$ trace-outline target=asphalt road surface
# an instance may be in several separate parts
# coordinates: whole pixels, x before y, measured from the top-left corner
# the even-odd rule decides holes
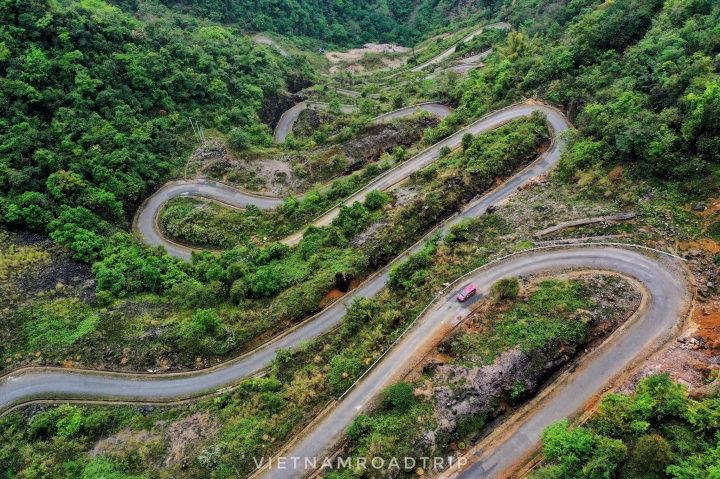
[[[540,411],[505,442],[467,471],[468,477],[493,477],[535,445],[539,434],[546,425],[573,412],[600,389],[607,379],[619,371],[640,354],[648,343],[671,330],[681,314],[685,298],[684,286],[680,278],[665,265],[635,251],[598,246],[593,248],[545,250],[521,255],[487,268],[462,283],[428,312],[376,368],[286,456],[318,457],[341,436],[353,419],[392,379],[394,375],[417,359],[413,355],[436,332],[469,313],[454,297],[461,287],[470,282],[475,283],[481,294],[486,294],[491,284],[502,277],[524,275],[573,267],[582,267],[611,270],[635,277],[647,287],[653,297],[649,309],[605,349]],[[132,400],[158,400],[188,397],[219,388],[256,373],[270,364],[277,348],[295,348],[300,342],[312,339],[340,322],[346,311],[344,304],[335,304],[277,340],[235,360],[201,372],[164,375],[117,374],[94,372],[79,372],[34,368],[14,373],[0,379],[0,409],[33,397],[69,398],[77,396]],[[538,110],[543,111],[556,135],[571,127],[561,113],[549,107],[526,103],[498,111],[465,128],[416,156],[352,197],[350,201],[361,201],[369,190],[386,188],[438,159],[441,146],[457,146],[465,133],[480,134]],[[558,160],[565,143],[560,136],[537,161],[491,192],[470,205],[455,219],[444,226],[445,231],[463,218],[483,215],[487,207],[508,196],[529,179],[547,172]],[[372,297],[385,286],[390,268],[386,268],[356,290],[352,296]],[[274,469],[266,473],[273,478],[297,476],[298,471]],[[229,189],[223,194],[239,204],[246,199],[235,196],[242,193]],[[336,208],[315,223],[326,224],[338,213]],[[164,199],[160,196],[147,204],[162,205]],[[280,200],[253,197],[252,202]],[[212,194],[217,195],[218,185],[210,185]],[[152,224],[154,214],[143,217]]]
[[[365,410],[378,393],[398,379],[397,372],[410,370],[421,358],[417,351],[424,351],[423,345],[469,314],[466,303],[459,303],[454,297],[466,284],[473,283],[478,290],[475,300],[487,295],[493,282],[506,277],[544,273],[570,268],[587,268],[617,272],[636,278],[648,289],[651,298],[649,306],[641,316],[627,328],[617,332],[609,347],[597,351],[589,365],[581,368],[565,386],[553,394],[551,399],[502,444],[465,472],[463,478],[492,478],[517,461],[538,444],[540,434],[546,426],[575,412],[588,400],[600,391],[603,385],[616,374],[620,372],[654,340],[670,333],[683,312],[688,298],[682,279],[668,266],[639,252],[620,248],[596,246],[583,248],[546,250],[519,255],[482,270],[458,284],[448,296],[433,307],[411,329],[389,354],[306,436],[282,456],[289,458],[298,457],[298,470],[292,470],[292,462],[286,461],[286,469],[264,470],[264,477],[275,479],[299,477],[306,458],[321,464],[329,447],[344,436],[345,432],[356,416]]]
[[[301,112],[308,108],[323,110],[328,108],[329,104],[327,103],[309,101],[305,101],[295,105],[283,113],[275,129],[273,137],[274,141],[278,143],[283,143],[290,132],[294,124]],[[344,113],[349,113],[355,110],[357,107],[353,105],[341,105],[341,111]]]
[[[178,196],[197,197],[206,197],[234,207],[243,208],[250,204],[266,210],[274,208],[283,203],[283,198],[257,195],[206,179],[198,179],[186,181],[177,181],[165,185],[146,201],[138,212],[134,227],[145,237],[147,244],[164,246],[168,253],[174,256],[189,260],[193,249],[167,240],[158,230],[156,220],[165,203],[171,199]],[[388,122],[394,119],[415,114],[419,109],[444,118],[452,112],[450,108],[438,103],[429,103],[403,108],[377,117],[373,122],[378,123]],[[302,110],[308,106],[305,102],[297,105],[283,115],[281,122],[286,133]],[[289,245],[298,242],[301,237],[301,233],[285,240]],[[311,103],[312,107],[325,108],[327,104]]]
[[[146,375],[124,375],[95,373],[87,374],[59,371],[40,371],[20,372],[0,379],[0,409],[12,403],[29,397],[46,394],[63,397],[77,394],[121,398],[164,398],[181,397],[216,388],[253,374],[270,364],[277,348],[290,348],[302,341],[310,339],[338,323],[345,313],[345,305],[335,304],[270,345],[260,348],[245,356],[208,371],[193,374],[165,375],[151,379]],[[557,133],[569,127],[563,115],[548,107],[523,104],[499,111],[455,134],[393,170],[383,178],[353,197],[358,200],[364,198],[364,193],[375,188],[384,188],[437,159],[442,144],[459,145],[462,135],[468,131],[478,134],[496,127],[509,120],[530,114],[539,109],[547,112],[550,123]],[[558,159],[562,142],[558,140],[540,159],[482,199],[474,203],[459,216],[467,217],[483,214],[488,205],[500,198],[509,195],[529,178],[546,172]],[[173,192],[172,185],[164,190],[168,196],[159,195],[151,199],[138,217],[138,226],[144,234],[154,231],[154,213]],[[387,279],[389,267],[384,270],[357,289],[353,296],[370,297],[383,288]],[[212,186],[214,195],[219,191],[224,192],[220,199],[238,202],[245,201],[234,195],[244,194],[231,189],[225,190]],[[321,218],[326,223],[338,213],[336,209]]]
[[[409,70],[412,72],[420,71],[427,67],[441,62],[450,56],[455,52],[457,44],[451,47],[447,50],[428,61]],[[482,33],[485,28],[509,29],[513,27],[509,24],[504,22],[490,25],[487,25],[463,38],[459,43],[461,43],[469,41],[476,36]]]
[[[547,425],[576,411],[602,388],[604,383],[644,352],[647,345],[671,332],[684,311],[688,298],[682,279],[664,263],[636,251],[611,247],[595,246],[575,249],[549,249],[515,256],[481,270],[461,283],[429,310],[411,329],[381,363],[302,440],[288,453],[288,457],[318,457],[342,435],[356,415],[365,408],[378,392],[391,383],[395,375],[419,359],[416,354],[435,334],[468,314],[467,305],[455,301],[455,294],[467,283],[474,283],[480,293],[475,300],[488,294],[491,284],[504,277],[536,274],[570,268],[588,268],[612,271],[633,276],[650,291],[650,304],[638,319],[620,331],[608,346],[592,354],[592,361],[587,364],[510,437],[482,457],[461,476],[493,478],[538,444],[540,433]],[[340,322],[346,311],[344,304],[337,303],[277,340],[233,361],[200,372],[163,375],[149,375],[62,371],[57,369],[32,368],[0,378],[0,409],[33,397],[67,398],[76,396],[140,400],[156,400],[187,397],[217,389],[258,372],[270,364],[277,348],[291,348],[322,333]],[[465,133],[480,134],[536,110],[544,111],[554,131],[558,134],[570,127],[562,114],[546,106],[523,104],[496,112],[453,135],[385,175],[372,185],[352,197],[349,201],[361,201],[370,189],[384,189],[434,161],[442,146],[456,147]],[[492,192],[469,206],[453,221],[445,225],[445,230],[461,219],[483,214],[488,206],[508,196],[528,179],[546,172],[558,161],[564,142],[560,138],[540,159]],[[268,208],[281,200],[258,197],[247,197],[245,193],[207,182],[195,182],[185,185],[184,194],[207,194],[239,205],[251,203]],[[154,212],[171,196],[173,186],[169,186],[153,197],[138,218],[146,238],[154,229]],[[389,275],[387,268],[358,288],[352,296],[372,297],[383,288]],[[272,469],[266,475],[273,478],[295,477],[299,471]],[[333,209],[316,224],[327,224],[338,212]]]
[[[167,241],[158,231],[156,225],[156,218],[163,206],[170,198],[178,196],[205,196],[236,207],[243,207],[251,203],[262,209],[270,209],[282,203],[281,198],[263,197],[205,180],[194,180],[190,182],[176,182],[162,188],[146,202],[138,213],[135,224],[136,229],[143,234],[148,243],[154,245],[164,245],[169,253],[188,260],[193,249]],[[514,119],[530,115],[535,109],[545,113],[554,132],[558,135],[570,127],[564,116],[556,110],[546,106],[526,103],[507,108],[493,113],[481,120],[472,124],[422,152],[394,169],[390,170],[344,201],[345,205],[359,201],[363,201],[367,193],[375,189],[384,190],[434,162],[439,156],[440,149],[444,146],[452,148],[459,146],[463,135],[467,133],[478,135],[496,128]],[[512,193],[522,183],[549,170],[559,159],[560,150],[564,144],[561,138],[534,165],[512,178],[505,187],[495,190],[488,196],[492,202],[496,202]],[[339,213],[339,205],[324,214],[312,223],[316,226],[328,225]],[[412,106],[379,117],[374,121],[381,122],[414,113],[416,107]],[[451,111],[440,103],[421,106],[432,113],[444,116]],[[297,244],[302,238],[301,230],[282,241],[288,244]],[[479,209],[473,209],[472,214],[483,214]]]
[[[250,37],[257,43],[276,47],[282,56],[289,56],[289,53],[281,47],[274,41],[270,38],[260,34]]]

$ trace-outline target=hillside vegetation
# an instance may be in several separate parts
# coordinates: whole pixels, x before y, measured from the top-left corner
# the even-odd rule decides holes
[[[218,21],[238,24],[249,31],[270,31],[292,36],[310,48],[328,45],[316,43],[318,40],[341,46],[357,46],[369,42],[392,42],[408,45],[419,40],[430,31],[452,25],[449,18],[456,9],[453,2],[430,0],[340,0],[335,1],[309,0],[279,0],[258,2],[251,0],[152,0],[180,11],[186,11]],[[469,9],[462,20],[477,19],[488,12],[490,5]],[[117,2],[131,8],[138,4],[137,0],[121,0]]]
[[[227,133],[237,127],[247,134],[249,144],[272,144],[269,127],[258,122],[257,114],[266,99],[279,95],[299,77],[308,77],[307,69],[279,56],[273,49],[255,44],[236,30],[175,15],[137,19],[102,1],[4,2],[0,10],[0,216],[5,225],[48,233],[55,241],[69,245],[78,260],[95,261],[112,233],[118,228],[127,229],[138,205],[171,175],[181,169],[194,142],[187,117],[195,117],[205,128]]]
[[[684,387],[670,380],[668,374],[658,374],[643,380],[638,386],[634,394],[609,394],[585,427],[570,427],[566,419],[547,428],[542,436],[546,465],[530,476],[535,479],[606,478],[671,478],[675,479],[714,478],[720,474],[720,444],[717,437],[720,426],[720,404],[716,397],[695,399],[689,397]]]

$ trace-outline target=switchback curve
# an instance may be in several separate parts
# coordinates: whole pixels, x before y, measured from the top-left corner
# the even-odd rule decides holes
[[[166,184],[145,201],[136,214],[134,226],[144,237],[147,243],[155,246],[162,245],[170,255],[189,260],[192,252],[197,249],[173,242],[164,237],[160,231],[158,219],[161,210],[170,199],[180,196],[208,198],[233,207],[243,208],[249,205],[254,205],[261,209],[270,210],[282,204],[283,198],[256,194],[214,181],[202,179],[176,181]],[[452,109],[438,102],[428,102],[399,109],[379,116],[372,121],[377,124],[389,122],[395,119],[414,114],[418,111],[425,111],[443,118],[451,113]],[[275,132],[276,139],[280,137],[282,142],[300,112],[309,106],[325,108],[328,104],[313,102],[302,102],[284,113],[277,127],[285,133]],[[296,244],[301,238],[301,234],[296,234],[282,240],[289,244]],[[355,108],[346,105],[344,109]]]
[[[336,303],[280,338],[237,359],[198,373],[182,373],[166,375],[122,374],[95,372],[76,372],[37,368],[29,368],[6,376],[0,380],[0,410],[16,402],[39,396],[68,397],[74,395],[83,395],[121,399],[134,398],[138,400],[184,397],[215,389],[256,373],[269,365],[277,348],[292,348],[302,341],[312,339],[340,322],[346,311],[344,303]],[[542,105],[520,104],[500,110],[476,122],[426,150],[351,197],[361,201],[367,191],[377,188],[383,189],[436,160],[441,146],[458,146],[464,133],[479,134],[493,129],[513,119],[529,115],[536,110],[544,111],[555,133],[559,133],[570,127],[562,114],[556,110]],[[511,194],[524,182],[549,170],[558,160],[563,142],[559,139],[535,162],[510,180],[468,207],[458,217],[446,224],[448,228],[461,218],[482,215],[488,206]],[[389,273],[389,265],[358,288],[351,297],[372,297],[384,287]],[[138,221],[149,221],[151,232],[155,214],[149,213],[163,204],[160,196],[155,206],[144,208]],[[328,224],[337,213],[337,207],[319,219],[315,224]],[[167,194],[172,195],[183,190],[170,190]],[[238,192],[232,190],[226,193],[233,196]],[[395,261],[404,260],[404,256]]]
[[[636,251],[617,247],[593,246],[551,249],[519,254],[490,267],[481,268],[468,276],[424,314],[377,366],[303,438],[282,456],[289,458],[299,458],[297,470],[287,460],[285,469],[268,469],[263,471],[266,478],[279,479],[299,477],[304,474],[305,457],[320,464],[331,446],[343,436],[355,417],[369,407],[377,394],[417,364],[429,342],[470,314],[466,304],[457,302],[454,296],[463,284],[472,283],[478,288],[478,298],[488,295],[492,284],[503,277],[552,273],[556,271],[581,268],[614,272],[633,277],[649,291],[649,304],[634,321],[617,331],[605,345],[589,355],[582,368],[553,392],[550,398],[497,447],[487,452],[483,458],[462,474],[462,478],[494,478],[520,460],[538,444],[541,433],[547,425],[573,414],[602,389],[604,385],[658,343],[672,335],[690,303],[686,283],[676,270],[664,262]]]

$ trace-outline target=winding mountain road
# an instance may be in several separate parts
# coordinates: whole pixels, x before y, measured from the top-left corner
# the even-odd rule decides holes
[[[588,356],[583,367],[512,434],[464,473],[463,477],[493,478],[536,445],[541,431],[547,424],[573,413],[600,390],[607,381],[646,351],[649,345],[671,334],[689,304],[689,298],[684,280],[667,262],[631,249],[598,245],[590,247],[552,248],[519,254],[487,266],[460,282],[430,308],[376,367],[303,438],[285,455],[289,457],[319,457],[343,435],[355,416],[365,409],[382,389],[394,381],[398,374],[417,362],[419,353],[436,334],[468,314],[467,305],[456,302],[454,295],[465,283],[474,282],[480,293],[475,300],[488,293],[493,282],[504,277],[550,272],[568,268],[590,268],[617,272],[636,278],[650,293],[649,305],[636,320],[615,333],[611,342]],[[57,368],[28,368],[0,378],[0,410],[36,397],[61,399],[98,397],[117,400],[158,401],[191,397],[224,387],[258,372],[270,365],[277,348],[293,348],[340,323],[346,311],[344,303],[336,303],[283,336],[237,359],[199,372],[155,375],[68,371]],[[563,115],[553,108],[528,102],[497,111],[479,120],[382,175],[369,185],[350,197],[345,202],[362,201],[370,190],[388,188],[438,159],[440,147],[458,147],[464,134],[478,135],[536,111],[544,112],[555,135],[555,142],[539,159],[491,192],[470,204],[457,217],[443,225],[444,232],[463,219],[484,214],[488,207],[507,197],[529,179],[545,173],[556,164],[565,145],[561,133],[571,127]],[[136,226],[151,244],[164,244],[169,251],[174,247],[157,234],[155,224],[157,214],[168,199],[182,195],[202,195],[236,206],[254,204],[262,208],[273,208],[281,199],[257,196],[208,181],[194,181],[190,183],[179,182],[168,185],[150,198],[137,216]],[[388,266],[360,286],[349,298],[373,296],[385,287],[389,270]],[[268,470],[265,476],[275,478],[295,478],[301,472],[289,468]],[[320,226],[327,224],[338,214],[338,208],[333,208],[313,223]],[[284,241],[293,244],[302,236],[300,232]],[[171,254],[185,255],[188,251],[182,249]],[[396,112],[379,121],[390,121]]]
[[[309,101],[304,101],[293,106],[282,114],[274,131],[273,138],[275,142],[280,143],[284,142],[287,136],[290,132],[296,120],[303,111],[309,108],[319,110],[323,110],[327,109],[329,105],[328,103]],[[341,105],[341,111],[344,113],[349,113],[356,110],[358,106],[350,105]]]
[[[254,42],[270,46],[274,46],[279,52],[283,56],[287,56],[291,55],[272,39],[266,36],[261,34],[257,34],[252,36],[251,38]]]
[[[169,254],[190,261],[191,253],[196,249],[170,241],[161,234],[157,221],[162,208],[170,199],[180,196],[209,198],[236,208],[243,208],[251,204],[265,210],[272,209],[283,203],[283,198],[259,195],[210,180],[202,179],[192,179],[172,182],[164,186],[146,200],[137,213],[134,224],[135,229],[143,235],[147,243],[154,246],[163,245]],[[419,110],[444,118],[454,110],[435,101],[403,108],[379,116],[372,121],[378,124],[414,114]],[[275,133],[276,139],[282,137],[282,141],[301,111],[309,106],[325,108],[328,104],[309,102],[303,102],[290,109],[282,117]],[[302,231],[283,240],[288,244],[295,244],[302,238]],[[338,214],[336,209],[328,213],[330,220]],[[328,224],[321,216],[316,224]],[[349,105],[343,108],[354,108]]]
[[[592,248],[547,250],[521,255],[491,266],[469,278],[484,294],[495,279],[513,275],[522,275],[568,267],[583,267],[616,271],[635,277],[649,289],[652,295],[652,307],[617,341],[612,343],[596,364],[579,372],[568,391],[551,402],[547,414],[538,414],[535,422],[530,422],[508,441],[509,445],[480,464],[482,474],[498,470],[537,441],[538,434],[545,423],[572,413],[579,402],[599,389],[608,377],[626,365],[642,351],[645,345],[671,329],[681,315],[684,287],[680,278],[660,262],[637,252],[619,248],[593,247]],[[52,398],[97,397],[121,400],[165,400],[190,397],[220,388],[252,375],[270,365],[277,348],[292,348],[317,336],[340,322],[346,311],[344,303],[337,303],[280,338],[233,361],[200,372],[157,375],[81,372],[33,368],[16,372],[0,380],[0,409],[36,397]],[[467,281],[463,282],[430,310],[406,335],[390,353],[308,436],[298,443],[288,456],[311,457],[319,456],[341,436],[354,418],[413,356],[414,352],[441,327],[467,314],[466,306],[454,301],[454,293]],[[520,104],[491,114],[421,153],[352,198],[360,201],[371,188],[384,188],[438,159],[441,146],[457,146],[465,133],[481,134],[513,119],[528,115],[537,110],[544,111],[556,135],[570,127],[561,113],[544,105]],[[564,144],[561,137],[539,159],[510,180],[467,207],[458,217],[444,225],[445,230],[462,219],[483,214],[488,206],[508,196],[529,179],[547,172],[558,160]],[[356,290],[349,299],[374,296],[385,286],[389,271],[387,267]],[[294,477],[299,471],[273,469],[267,473],[271,478]],[[334,216],[331,212],[322,218],[326,223]]]
[[[488,25],[468,35],[451,47],[442,53],[422,64],[410,69],[411,72],[418,72],[430,66],[441,62],[455,53],[457,45],[471,40],[476,36],[481,34],[486,28],[505,29],[511,29],[512,25],[503,22],[494,24]]]
[[[469,276],[426,313],[363,381],[329,412],[315,428],[294,447],[282,455],[288,458],[299,457],[299,469],[293,470],[291,461],[287,461],[287,469],[265,469],[264,477],[275,479],[300,477],[306,458],[322,463],[328,448],[343,436],[355,417],[366,409],[380,391],[399,379],[398,373],[411,369],[421,358],[417,351],[424,351],[424,346],[470,313],[466,304],[457,302],[455,295],[464,284],[473,283],[479,289],[475,301],[487,294],[494,282],[505,277],[546,273],[571,268],[584,268],[614,272],[633,277],[642,283],[650,293],[650,303],[636,320],[614,334],[612,342],[607,347],[594,352],[585,361],[586,365],[573,375],[572,379],[554,392],[551,398],[498,447],[491,450],[486,457],[463,473],[462,478],[493,478],[521,459],[538,444],[540,434],[547,425],[572,414],[602,389],[603,385],[614,376],[622,371],[636,358],[646,352],[648,345],[671,334],[687,307],[689,299],[683,279],[666,264],[636,251],[612,247],[593,246],[584,248],[545,250],[517,255]]]
[[[46,394],[64,397],[79,394],[118,398],[157,399],[186,396],[217,388],[253,374],[269,365],[277,348],[291,348],[302,341],[310,339],[338,323],[345,314],[345,305],[336,303],[285,336],[238,359],[199,373],[150,376],[142,374],[128,374],[82,373],[59,371],[40,371],[33,369],[12,374],[0,380],[0,409],[22,399]],[[570,127],[564,116],[556,110],[542,105],[521,104],[498,111],[456,133],[378,178],[375,182],[351,197],[351,201],[362,201],[366,193],[376,188],[384,189],[439,158],[439,149],[446,145],[452,147],[458,145],[465,133],[479,134],[493,129],[513,119],[529,115],[536,110],[544,111],[554,131],[558,134]],[[558,161],[563,144],[560,139],[534,163],[510,180],[470,206],[457,218],[445,227],[449,227],[461,218],[481,215],[488,206],[509,195],[527,180],[546,172]],[[383,288],[388,276],[389,266],[359,287],[352,296],[371,297]],[[163,203],[163,197],[158,195],[149,202],[138,217],[149,233],[153,231],[154,214]],[[220,200],[242,201],[235,190],[213,189],[211,193],[224,192]],[[327,224],[338,214],[335,208],[319,219],[315,224]],[[174,192],[170,186],[166,191],[169,197]]]
[[[135,227],[151,245],[163,245],[169,253],[188,260],[193,249],[167,240],[158,230],[157,218],[164,205],[169,199],[179,196],[201,196],[210,198],[235,207],[244,207],[251,203],[262,209],[271,209],[282,203],[282,198],[260,196],[206,180],[193,180],[189,182],[181,181],[172,183],[162,188],[147,200],[136,215]],[[363,201],[367,193],[375,189],[383,190],[407,178],[413,173],[429,165],[439,157],[440,150],[444,145],[455,149],[461,142],[462,136],[467,133],[477,135],[496,128],[514,119],[529,115],[536,110],[544,111],[551,126],[556,133],[560,133],[569,127],[563,115],[556,110],[545,106],[525,103],[496,112],[454,134],[380,176],[372,182],[345,200],[344,204],[351,204],[357,201]],[[514,177],[508,184],[510,188],[493,193],[492,203],[511,193],[518,186],[532,177],[545,172],[559,159],[558,145],[563,144],[557,141],[553,148],[547,152],[537,168]],[[328,225],[339,213],[339,207],[334,207],[311,223],[316,226]],[[377,122],[390,121],[395,118],[414,113],[416,107],[412,106],[378,117]],[[434,114],[447,115],[451,110],[442,105],[430,103],[421,107]],[[301,230],[281,241],[290,245],[298,243],[302,237]]]

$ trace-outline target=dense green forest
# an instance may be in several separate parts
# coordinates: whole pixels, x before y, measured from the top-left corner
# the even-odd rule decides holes
[[[69,245],[78,260],[93,261],[105,245],[105,238],[118,227],[126,229],[138,205],[172,173],[182,167],[194,141],[187,119],[190,115],[206,126],[226,133],[240,127],[255,144],[271,144],[270,129],[256,117],[266,99],[278,96],[298,82],[305,83],[310,73],[300,59],[279,57],[271,48],[254,44],[238,31],[174,15],[136,19],[100,1],[88,0],[80,2],[4,2],[0,8],[0,176],[0,214],[6,225],[46,232],[55,240]]]
[[[528,26],[528,31],[510,34],[506,45],[498,49],[498,54],[490,57],[486,68],[466,85],[461,108],[444,122],[451,130],[454,124],[491,110],[497,102],[538,95],[565,108],[579,130],[561,166],[561,174],[571,177],[581,169],[621,164],[638,178],[677,182],[683,194],[710,194],[713,183],[705,180],[716,170],[720,144],[720,85],[717,70],[720,65],[720,10],[716,2],[637,0],[619,0],[576,17],[575,21],[563,26],[570,12],[563,10],[549,16],[552,4],[538,10],[525,9],[520,1],[513,19]],[[536,24],[548,25],[534,35],[530,35]]]
[[[312,0],[153,0],[179,11],[188,11],[217,21],[238,24],[249,31],[269,31],[297,37],[307,37],[341,46],[357,46],[369,42],[396,42],[407,46],[418,41],[428,32],[451,25],[449,15],[456,2],[432,0],[338,0],[334,1]],[[490,5],[473,9],[472,19],[488,13]],[[117,1],[131,8],[137,1]],[[327,45],[314,43],[316,48]],[[312,46],[312,42],[308,40],[307,45]]]
[[[104,3],[88,1],[41,4],[6,2],[3,7],[1,83],[4,92],[0,134],[0,210],[4,224],[48,233],[54,240],[68,245],[78,260],[105,262],[96,266],[102,289],[119,282],[128,269],[145,278],[124,291],[167,291],[184,276],[182,265],[123,236],[112,236],[117,228],[126,229],[137,206],[174,171],[180,170],[193,142],[186,116],[198,118],[206,125],[226,133],[233,129],[257,145],[270,145],[269,129],[257,120],[263,101],[311,80],[312,74],[301,57],[282,58],[269,48],[253,44],[238,31],[163,10],[164,16],[139,15],[138,19]],[[538,94],[565,107],[579,126],[559,173],[575,182],[579,168],[587,171],[583,181],[588,193],[606,196],[609,190],[592,178],[600,169],[623,165],[630,177],[663,182],[660,187],[697,198],[712,192],[720,147],[718,136],[720,111],[718,9],[712,2],[670,2],[664,6],[656,0],[622,0],[598,9],[589,7],[560,9],[553,3],[533,11],[520,1],[508,15],[526,28],[512,35],[487,60],[487,66],[464,82],[456,82],[448,97],[459,106],[455,113],[425,135],[430,144],[480,115],[521,98]],[[633,204],[642,193],[627,187],[621,200]],[[539,24],[547,27],[530,37]]]
[[[530,476],[535,479],[607,478],[667,478],[680,479],[703,478],[714,479],[720,476],[720,403],[716,397],[690,398],[683,386],[670,380],[668,374],[658,374],[645,379],[638,385],[634,394],[611,394],[606,397],[585,427],[569,427],[567,420],[560,421],[547,428],[542,437],[547,465]]]

